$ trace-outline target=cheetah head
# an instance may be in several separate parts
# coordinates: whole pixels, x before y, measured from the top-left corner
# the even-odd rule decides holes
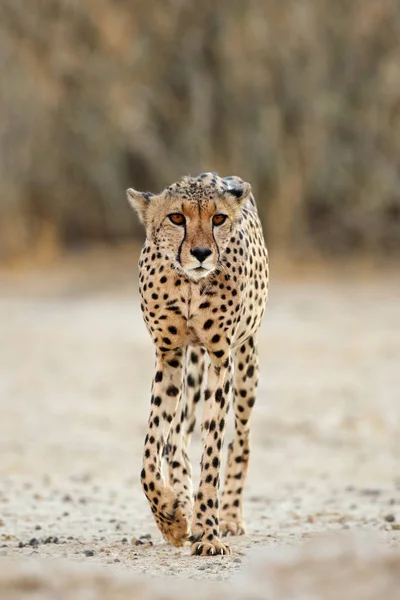
[[[251,192],[251,185],[236,177],[219,178],[215,173],[204,173],[198,177],[185,177],[167,188],[157,195],[132,189],[127,190],[128,200],[145,226],[147,238],[152,240],[158,249],[192,280],[196,281],[209,275],[221,264],[221,259],[240,220],[241,209]]]

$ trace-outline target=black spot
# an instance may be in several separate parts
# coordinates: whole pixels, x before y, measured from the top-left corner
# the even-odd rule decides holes
[[[155,382],[161,382],[163,378],[163,373],[161,371],[157,371],[156,375],[155,376]]]
[[[179,394],[179,390],[176,386],[172,385],[171,385],[167,388],[166,393],[167,395],[171,397],[174,397],[178,395]]]
[[[189,374],[187,377],[187,383],[189,387],[194,387],[195,385],[195,381],[193,375]]]
[[[208,330],[212,327],[214,322],[210,319],[208,319],[204,324],[203,326],[204,330]]]
[[[210,303],[207,301],[205,302],[204,302],[199,305],[199,309],[205,309],[210,307]]]
[[[214,343],[218,343],[220,340],[220,335],[216,334],[212,337],[211,342]]]
[[[168,330],[171,334],[176,335],[177,333],[177,328],[173,326],[169,326],[168,329]]]
[[[168,360],[168,365],[174,368],[176,368],[180,366],[180,362],[178,360],[174,359],[173,359],[169,361]]]
[[[252,365],[250,365],[247,370],[247,375],[249,378],[253,377],[254,373],[254,366]]]

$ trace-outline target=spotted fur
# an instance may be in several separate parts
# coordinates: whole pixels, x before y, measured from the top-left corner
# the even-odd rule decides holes
[[[141,479],[144,491],[158,526],[165,539],[177,547],[190,539],[192,555],[230,554],[229,546],[220,538],[225,534],[243,534],[245,530],[242,501],[249,456],[249,420],[256,398],[258,371],[256,336],[266,305],[268,286],[268,257],[253,195],[249,184],[237,177],[221,178],[213,173],[204,173],[197,177],[186,177],[156,195],[128,190],[128,198],[146,227],[146,239],[139,262],[139,285],[143,317],[156,349],[156,370],[152,386],[150,414],[145,442]],[[203,403],[202,426],[203,448],[200,483],[193,502],[191,467],[188,452],[189,441],[196,422],[196,405]],[[235,416],[235,437],[229,445],[225,483],[220,505],[219,496],[221,453],[228,410],[232,402]],[[164,477],[162,466],[164,456],[168,461],[168,483]]]

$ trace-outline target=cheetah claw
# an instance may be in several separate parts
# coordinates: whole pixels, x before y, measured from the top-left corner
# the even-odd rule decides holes
[[[229,555],[231,554],[231,550],[229,546],[225,544],[218,540],[211,542],[202,542],[200,543],[196,542],[192,544],[191,551],[191,555],[204,556]]]

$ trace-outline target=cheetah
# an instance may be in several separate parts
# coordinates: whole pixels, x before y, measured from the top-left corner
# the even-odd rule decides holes
[[[258,359],[256,337],[265,309],[268,292],[268,253],[250,184],[235,176],[221,178],[215,173],[204,173],[196,177],[186,176],[157,194],[127,189],[128,200],[145,226],[146,238],[139,260],[139,287],[143,318],[155,346],[156,366],[151,393],[151,407],[144,447],[141,483],[158,527],[167,542],[179,547],[189,540],[193,555],[231,554],[231,550],[223,536],[245,534],[243,515],[243,491],[249,459],[249,419],[255,402],[258,379]],[[196,406],[203,400],[201,432],[203,449],[200,481],[197,493],[193,494],[188,446],[196,422]],[[219,499],[221,453],[227,414],[232,402],[235,419],[234,440],[229,444],[224,488]],[[162,470],[164,458],[168,464],[168,482]]]

